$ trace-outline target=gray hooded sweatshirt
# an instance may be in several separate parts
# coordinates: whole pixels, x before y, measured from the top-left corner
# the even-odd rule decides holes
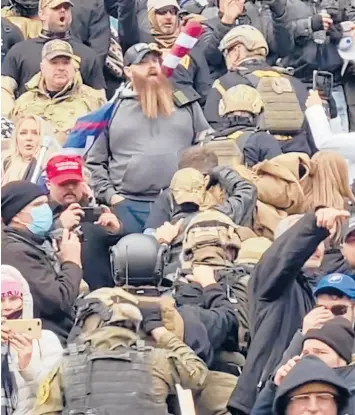
[[[113,194],[119,194],[130,200],[153,201],[161,190],[168,187],[173,176],[177,169],[179,156],[182,151],[192,145],[199,133],[210,128],[198,103],[194,102],[181,108],[176,107],[176,111],[169,117],[160,116],[156,119],[148,119],[143,113],[140,104],[132,90],[127,87],[120,92],[119,106],[109,126],[99,137],[89,152],[87,160],[87,164],[92,173],[92,183],[96,197],[105,200],[108,204]]]

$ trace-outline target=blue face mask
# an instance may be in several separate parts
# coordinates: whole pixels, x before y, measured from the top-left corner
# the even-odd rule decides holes
[[[49,232],[53,223],[53,213],[48,204],[46,202],[45,204],[35,207],[31,209],[30,213],[32,217],[32,223],[27,226],[30,231],[35,235],[44,236]]]

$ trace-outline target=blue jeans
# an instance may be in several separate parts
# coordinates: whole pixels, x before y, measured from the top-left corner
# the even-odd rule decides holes
[[[341,120],[342,129],[344,133],[348,133],[349,131],[349,126],[348,111],[347,104],[343,88],[342,86],[338,86],[333,88],[332,95],[336,103],[338,114]]]
[[[142,233],[144,229],[144,226],[150,212],[151,202],[139,201],[135,201],[126,199],[113,206],[114,212],[119,219],[123,225],[124,230],[125,234],[138,233]]]

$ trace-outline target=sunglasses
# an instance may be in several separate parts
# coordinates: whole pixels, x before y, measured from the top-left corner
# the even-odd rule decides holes
[[[349,308],[351,308],[351,306],[347,305],[335,305],[329,308],[325,307],[330,311],[331,311],[334,316],[342,316],[346,314]]]
[[[156,10],[156,14],[161,15],[165,15],[169,13],[176,16],[178,14],[178,10],[174,7],[170,7],[168,8],[164,8]]]

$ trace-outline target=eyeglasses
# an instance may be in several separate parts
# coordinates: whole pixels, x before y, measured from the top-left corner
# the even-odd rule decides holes
[[[331,403],[334,402],[335,398],[331,393],[312,393],[308,394],[296,395],[289,400],[293,403],[297,403],[300,408],[305,409],[311,405],[315,400],[318,407],[324,409],[324,408],[328,408]]]
[[[174,7],[170,7],[168,8],[163,8],[156,10],[156,14],[161,15],[165,15],[169,13],[176,16],[178,14],[178,10]]]

